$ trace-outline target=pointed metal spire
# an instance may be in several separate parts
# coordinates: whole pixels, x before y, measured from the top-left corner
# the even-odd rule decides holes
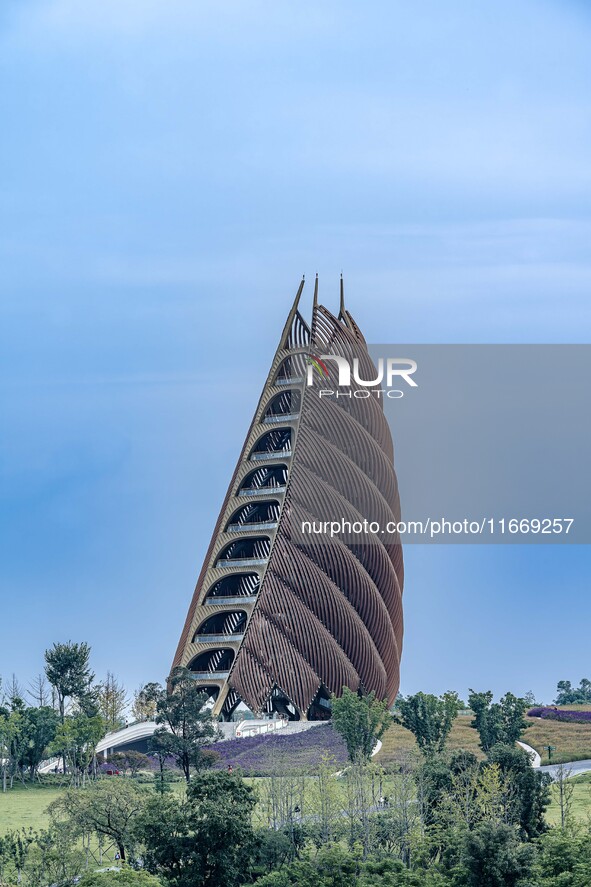
[[[314,289],[313,305],[313,309],[317,308],[318,302],[318,273],[316,273]]]
[[[280,341],[279,348],[285,347],[285,344],[289,337],[293,322],[297,312],[300,299],[305,283],[305,275],[303,275],[292,306],[282,333]]]
[[[340,304],[338,318],[344,325],[355,332],[357,332],[356,326],[351,316],[345,307],[343,275],[341,271],[340,284]]]

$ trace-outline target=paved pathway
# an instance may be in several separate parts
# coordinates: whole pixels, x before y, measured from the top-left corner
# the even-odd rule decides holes
[[[584,760],[580,761],[576,761],[567,763],[563,766],[570,771],[570,776],[576,776],[591,771],[591,760]],[[549,773],[553,779],[556,778],[556,775],[559,765],[554,764],[552,765],[546,765],[539,768],[541,772]]]
[[[533,768],[539,768],[541,765],[541,758],[538,752],[532,747],[523,742],[519,741],[518,740],[517,744],[530,755],[531,759]]]

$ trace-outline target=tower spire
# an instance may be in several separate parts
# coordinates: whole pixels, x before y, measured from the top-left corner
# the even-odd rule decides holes
[[[346,323],[345,305],[344,296],[344,286],[343,275],[341,271],[340,280],[340,300],[339,315],[339,319],[343,319]]]
[[[285,345],[291,333],[293,322],[297,312],[300,299],[305,283],[305,275],[303,275],[292,306],[281,336],[279,348],[285,347]]]
[[[318,304],[318,273],[316,273],[314,289],[313,305],[313,309],[316,309]]]

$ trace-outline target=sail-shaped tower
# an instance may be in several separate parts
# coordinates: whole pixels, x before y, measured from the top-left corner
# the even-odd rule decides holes
[[[396,532],[358,537],[347,535],[305,535],[300,528],[337,517],[349,522],[369,520],[383,527],[400,519],[400,508],[391,436],[378,392],[352,383],[349,390],[339,393],[336,362],[323,358],[331,354],[356,363],[360,379],[374,380],[377,373],[360,330],[344,304],[342,279],[339,315],[319,304],[317,278],[310,325],[298,310],[305,281],[299,287],[218,518],[189,609],[172,666],[185,665],[214,704],[214,714],[227,720],[241,701],[255,714],[277,712],[293,719],[325,719],[330,715],[330,694],[340,694],[344,686],[393,701],[398,690],[403,628],[402,604],[403,562],[401,544]],[[323,395],[308,374],[319,370]]]

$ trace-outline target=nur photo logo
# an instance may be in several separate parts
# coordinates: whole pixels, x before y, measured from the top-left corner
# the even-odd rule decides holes
[[[375,379],[362,379],[358,358],[348,359],[340,355],[328,354],[316,355],[311,353],[306,356],[307,367],[306,380],[307,387],[314,387],[315,379],[326,385],[332,381],[326,362],[333,361],[337,370],[337,388],[319,388],[318,397],[345,397],[366,398],[372,395],[397,399],[404,396],[404,390],[394,387],[395,383],[405,382],[408,387],[415,388],[419,385],[412,377],[417,372],[417,362],[409,358],[378,358]],[[382,382],[386,387],[377,388]]]

